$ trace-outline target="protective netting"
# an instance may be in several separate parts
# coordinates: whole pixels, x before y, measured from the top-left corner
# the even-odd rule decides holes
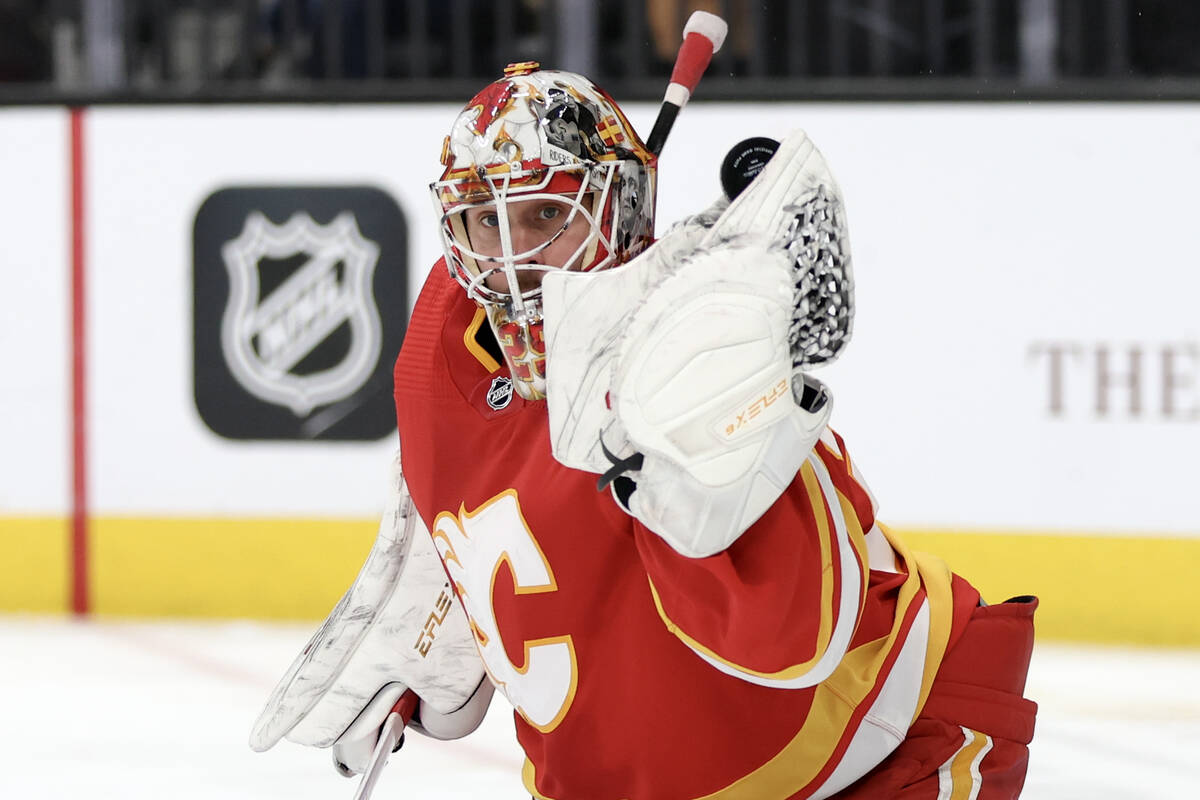
[[[838,357],[850,339],[853,319],[853,282],[847,230],[843,209],[836,194],[819,185],[798,202],[785,210],[796,212],[786,237],[786,248],[793,258],[796,276],[794,311],[789,337],[794,366],[808,368],[830,363]]]

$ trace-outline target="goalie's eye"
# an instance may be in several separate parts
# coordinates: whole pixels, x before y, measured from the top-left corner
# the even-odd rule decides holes
[[[557,219],[563,215],[563,209],[559,204],[549,203],[537,208],[536,215],[539,220],[549,221]]]
[[[462,215],[462,219],[469,231],[484,232],[494,235],[499,226],[499,214],[494,204],[487,204],[466,209]]]

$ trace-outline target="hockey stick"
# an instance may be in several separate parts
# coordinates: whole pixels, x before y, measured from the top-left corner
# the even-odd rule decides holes
[[[368,800],[380,776],[389,756],[403,739],[405,727],[416,712],[419,701],[417,695],[411,691],[406,691],[395,704],[385,720],[369,763],[365,770],[353,800]]]
[[[721,18],[705,11],[695,11],[688,19],[683,32],[684,39],[676,59],[663,103],[646,143],[647,150],[659,156],[678,114],[690,98],[715,53],[719,51],[727,35],[729,25]],[[779,147],[778,141],[764,137],[755,137],[740,142],[732,148],[723,161],[720,173],[721,183],[727,197],[732,200],[755,178]]]
[[[728,24],[721,18],[705,11],[694,11],[688,20],[683,30],[683,41],[677,56],[663,102],[646,144],[647,149],[656,156],[660,154],[670,131],[680,110],[687,103],[714,55],[721,47],[728,31]]]

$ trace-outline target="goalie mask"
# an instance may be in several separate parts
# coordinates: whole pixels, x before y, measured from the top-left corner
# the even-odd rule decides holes
[[[614,100],[584,77],[570,72],[543,70],[531,62],[507,67],[503,78],[482,89],[458,116],[443,144],[441,179],[431,184],[448,269],[470,297],[484,307],[519,394],[528,400],[545,397],[545,346],[542,331],[541,278],[548,269],[597,270],[624,263],[649,245],[653,236],[656,157],[649,153]]]

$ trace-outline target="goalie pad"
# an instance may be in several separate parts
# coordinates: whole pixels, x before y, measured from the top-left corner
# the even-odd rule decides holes
[[[457,602],[428,532],[416,512],[404,483],[398,451],[392,464],[389,500],[375,544],[355,581],[282,678],[253,727],[249,745],[256,751],[265,751],[283,738],[304,745],[328,747],[342,739],[346,741],[374,736],[398,698],[409,688],[419,696],[418,718],[442,734],[466,735],[481,722],[491,688],[480,690],[486,674],[461,605]],[[446,719],[462,711],[452,726]]]

